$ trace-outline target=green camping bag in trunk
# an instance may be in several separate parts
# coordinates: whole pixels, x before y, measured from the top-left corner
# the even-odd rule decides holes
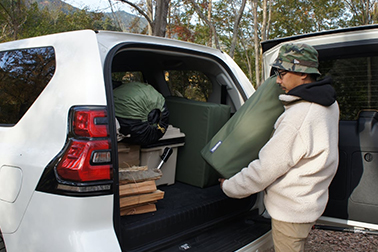
[[[169,112],[165,105],[165,98],[156,90],[150,85],[146,83],[136,82],[132,82],[123,84],[113,90],[115,115],[121,127],[120,132],[124,135],[129,137],[124,138],[124,141],[139,145],[148,145],[157,142],[165,133],[168,127]]]
[[[283,106],[278,97],[283,92],[280,87],[276,83],[276,76],[272,76],[265,81],[257,90],[227,122],[216,134],[206,146],[202,149],[201,154],[208,164],[214,168],[222,177],[227,178],[231,177],[245,167],[252,161],[257,158],[260,150],[269,139],[273,131],[274,123],[284,110]]]

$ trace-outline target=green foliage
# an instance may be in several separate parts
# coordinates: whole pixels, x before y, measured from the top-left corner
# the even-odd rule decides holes
[[[345,16],[346,8],[344,1],[336,0],[278,0],[274,2],[272,10],[272,28],[270,38],[282,37],[313,32],[317,31],[333,29],[343,27],[345,27],[347,15]]]
[[[103,13],[93,13],[86,10],[71,10],[55,8],[54,10],[51,10],[47,7],[40,9],[36,2],[29,4],[22,0],[8,0],[1,4],[0,5],[0,28],[4,31],[0,38],[0,42],[13,40],[37,36],[61,32],[85,29],[99,30],[100,29],[121,31],[121,29],[114,24],[109,17],[105,18]]]
[[[348,25],[351,26],[365,25],[370,24],[374,24],[378,23],[378,4],[377,0],[343,0],[345,1],[348,8],[350,14],[350,18],[348,21]]]
[[[171,0],[171,14],[169,27],[170,33],[170,38],[176,38],[180,40],[206,45],[209,39],[209,27],[196,17],[196,15],[190,3],[185,2],[187,1]]]
[[[0,2],[0,26],[2,33],[0,39],[4,38],[6,40],[4,41],[18,39],[19,35],[22,31],[23,25],[27,19],[26,18],[27,9],[24,0],[9,0]]]

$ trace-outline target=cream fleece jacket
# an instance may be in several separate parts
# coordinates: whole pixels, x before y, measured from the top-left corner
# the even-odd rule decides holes
[[[233,198],[242,198],[264,190],[264,202],[267,210],[273,219],[295,223],[306,223],[315,221],[321,216],[325,209],[328,199],[328,188],[336,172],[338,165],[338,133],[339,109],[336,100],[331,106],[323,106],[313,102],[303,101],[299,97],[286,94],[282,94],[279,99],[285,104],[285,111],[277,120],[274,126],[275,131],[272,137],[259,152],[259,159],[254,160],[246,167],[229,179],[224,181],[222,188],[226,195]]]

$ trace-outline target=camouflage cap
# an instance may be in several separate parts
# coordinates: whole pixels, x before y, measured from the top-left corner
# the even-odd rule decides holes
[[[309,45],[305,44],[295,44],[292,43],[281,46],[278,57],[276,59],[271,65],[273,67],[293,72],[296,72],[312,74],[320,74],[318,67],[319,63],[318,62],[318,53],[315,48]]]

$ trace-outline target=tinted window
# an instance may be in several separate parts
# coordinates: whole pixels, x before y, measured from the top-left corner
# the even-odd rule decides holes
[[[362,110],[371,109],[378,110],[378,57],[361,57],[359,58],[340,59],[321,61],[320,64],[320,72],[324,75],[331,75],[333,79],[333,85],[337,93],[337,97],[340,107],[340,120],[354,120],[358,117],[358,113]]]
[[[179,96],[184,97],[188,99],[200,101],[207,101],[212,91],[212,84],[208,77],[204,73],[197,71],[180,71],[174,70],[170,71],[165,71],[165,78],[169,86],[172,96]]]
[[[145,82],[143,76],[142,72],[138,71],[127,71],[125,72],[113,72],[112,75],[112,80],[113,88],[116,88],[121,85],[126,83],[137,82]]]
[[[0,124],[16,124],[29,108],[39,95],[51,79],[55,71],[55,55],[52,47],[48,47],[46,48],[37,48],[0,52]]]

